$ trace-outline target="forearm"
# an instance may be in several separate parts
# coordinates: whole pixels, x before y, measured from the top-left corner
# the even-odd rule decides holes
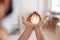
[[[7,34],[3,28],[0,28],[0,40],[7,40]]]
[[[45,40],[41,30],[39,28],[35,28],[35,32],[36,34],[37,40]]]
[[[28,40],[28,39],[30,36],[33,30],[32,28],[26,28],[26,29],[22,35],[20,36],[18,40]]]

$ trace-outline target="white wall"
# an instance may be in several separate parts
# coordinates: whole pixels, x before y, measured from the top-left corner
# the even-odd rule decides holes
[[[43,13],[44,9],[44,1],[46,0],[21,0],[21,12],[25,13],[28,12],[38,11],[39,13],[43,15],[44,11]]]
[[[51,10],[56,12],[60,12],[60,0],[52,0],[52,3],[51,8],[52,6]]]
[[[36,11],[37,9],[37,0],[21,0],[21,8],[22,12],[27,12]]]
[[[38,0],[40,1],[37,0],[39,4],[39,9],[38,10],[41,16],[42,15],[44,14],[44,0]]]

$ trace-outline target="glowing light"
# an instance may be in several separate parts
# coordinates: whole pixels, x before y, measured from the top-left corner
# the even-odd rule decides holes
[[[39,14],[40,13],[38,13],[35,11],[33,12],[28,16],[27,21],[31,22],[33,24],[37,24],[40,20],[41,22],[41,18]]]
[[[37,24],[39,21],[39,16],[35,15],[31,16],[31,23],[33,24]]]
[[[56,26],[59,26],[60,28],[60,22],[56,24],[58,25]]]

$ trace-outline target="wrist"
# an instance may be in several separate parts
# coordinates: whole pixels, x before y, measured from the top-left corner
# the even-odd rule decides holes
[[[32,30],[34,28],[32,27],[27,27],[27,29]]]
[[[34,26],[35,31],[36,29],[40,29],[40,27],[38,26]]]
[[[33,29],[37,32],[40,31],[38,32],[42,32],[40,28],[37,28]]]

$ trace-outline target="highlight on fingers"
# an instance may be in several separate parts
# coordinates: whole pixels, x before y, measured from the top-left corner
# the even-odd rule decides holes
[[[44,20],[48,17],[47,14],[44,18]]]
[[[25,19],[22,15],[22,23],[24,24]]]
[[[42,20],[42,19],[38,12],[34,11],[28,16],[27,21],[28,21],[33,24],[37,24],[38,22]]]
[[[22,15],[22,21],[26,21],[26,20]]]
[[[44,22],[47,18],[48,16],[46,14],[45,16],[41,18],[43,20],[40,22]]]
[[[22,17],[22,21],[24,19],[23,15]]]

